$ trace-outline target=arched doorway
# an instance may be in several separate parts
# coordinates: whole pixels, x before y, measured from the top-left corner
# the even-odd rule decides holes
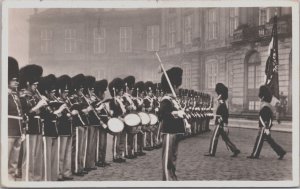
[[[260,55],[257,51],[253,51],[247,54],[245,61],[245,98],[246,96],[245,104],[245,110],[250,112],[257,111],[259,110],[260,106],[260,102],[258,97],[258,93],[260,85],[262,84],[262,80],[261,59]]]

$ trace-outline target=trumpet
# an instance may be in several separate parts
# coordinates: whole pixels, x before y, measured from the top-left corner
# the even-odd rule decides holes
[[[78,112],[77,116],[82,124],[85,125],[84,121],[83,121],[81,116]],[[66,98],[67,100],[72,107],[73,105],[69,98],[67,96]],[[71,110],[68,108],[70,112],[71,114]]]
[[[94,114],[99,121],[101,121],[101,119],[98,115],[96,111],[93,107],[94,106],[91,106],[90,102],[88,100],[84,95],[83,93],[81,97],[83,97],[87,104],[92,107],[92,110]]]

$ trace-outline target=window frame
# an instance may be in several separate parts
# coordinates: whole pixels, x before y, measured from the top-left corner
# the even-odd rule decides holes
[[[214,40],[218,38],[217,27],[218,22],[217,19],[217,10],[214,8],[212,8],[208,10],[208,40]]]
[[[234,31],[238,28],[239,22],[239,8],[235,8],[237,7],[233,8],[230,8],[229,13],[229,35],[232,36],[233,36]]]
[[[132,27],[128,26],[122,26],[119,31],[120,35],[119,42],[119,49],[121,53],[125,53],[132,52],[132,36],[133,32]]]
[[[160,34],[160,30],[159,25],[150,25],[148,26],[147,27],[147,51],[158,51],[159,49],[159,45],[160,41],[159,40]],[[150,44],[151,42],[151,46]]]
[[[41,34],[40,38],[41,40],[40,49],[42,54],[48,54],[53,52],[53,43],[52,45],[53,39],[53,31],[50,29],[43,29],[41,30]]]
[[[71,28],[67,28],[69,29],[65,29],[64,32],[65,36],[64,40],[65,44],[65,51],[63,52],[68,53],[72,53],[76,52],[77,48],[77,44],[76,37],[77,34],[75,29]]]
[[[211,60],[207,62],[206,61],[205,68],[205,87],[208,89],[214,89],[216,84],[217,84],[217,78],[219,70],[217,69],[219,68],[218,61],[216,60]]]
[[[193,16],[190,14],[186,15],[184,17],[184,44],[189,45],[187,44],[192,44],[192,30]]]
[[[169,48],[173,48],[175,47],[176,35],[176,23],[174,18],[171,18],[168,24],[168,46]]]
[[[94,49],[94,54],[100,54],[105,53],[106,49],[106,29],[104,28],[98,28],[94,28],[93,32],[94,42],[93,51]],[[99,29],[100,29],[100,36],[99,33]]]

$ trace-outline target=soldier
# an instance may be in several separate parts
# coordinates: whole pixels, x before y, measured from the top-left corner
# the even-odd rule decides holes
[[[153,93],[153,84],[151,81],[147,81],[145,84],[145,90],[146,96],[145,96],[143,101],[144,105],[144,111],[148,113],[152,113],[154,112],[153,103],[153,97],[152,99]],[[153,135],[152,131],[151,131],[148,126],[147,128],[144,132],[144,150],[151,151],[149,150],[153,150],[153,143],[152,139]]]
[[[125,78],[124,77],[125,88],[125,92],[123,95],[124,102],[126,102],[125,105],[127,113],[131,113],[136,111],[136,107],[133,101],[132,93],[133,87],[135,83],[135,77],[133,76],[129,76]],[[126,131],[126,144],[125,153],[125,157],[129,159],[132,159],[137,157],[134,153],[134,135],[136,134]]]
[[[96,155],[95,157],[96,152],[96,148],[97,146],[95,145],[97,141],[97,128],[100,127],[100,118],[97,113],[95,109],[91,110],[88,115],[89,124],[87,128],[86,147],[86,155],[85,166],[87,171],[95,170],[98,168],[95,166],[96,160]],[[99,101],[97,97],[94,92],[95,77],[91,76],[85,76],[85,80],[84,87],[85,87],[84,92],[84,98],[86,102],[90,105],[95,102]]]
[[[176,167],[176,163],[178,148],[178,143],[177,136],[180,134],[184,134],[185,132],[184,116],[185,114],[183,110],[180,110],[179,105],[175,96],[173,96],[172,91],[167,80],[165,75],[162,75],[161,81],[161,85],[163,90],[165,94],[161,101],[160,105],[159,114],[159,118],[162,122],[162,127],[161,129],[163,141],[162,159],[163,175],[163,180],[169,181],[170,180],[177,180],[177,177],[175,173]],[[173,67],[166,72],[168,76],[172,86],[178,94],[178,89],[182,82],[182,74],[183,70],[178,67]]]
[[[52,74],[41,78],[40,82],[37,89],[41,92],[41,95],[44,95],[43,98],[47,99],[48,104],[49,105],[41,110],[40,114],[42,121],[42,126],[44,157],[44,171],[45,181],[57,181],[58,177],[58,163],[59,159],[58,157],[59,153],[58,152],[60,144],[59,145],[58,136],[57,119],[66,106],[64,103],[58,102],[55,96],[56,90],[56,77]]]
[[[134,98],[133,100],[135,105],[137,109],[137,112],[141,112],[143,108],[144,87],[144,82],[140,81],[136,83],[135,82],[134,88],[132,94]],[[142,125],[140,125],[139,128],[140,128],[138,133],[135,136],[135,143],[134,147],[135,155],[139,156],[143,156],[147,154],[143,152],[144,142],[144,135],[142,130],[141,132]]]
[[[110,107],[113,112],[112,117],[117,117],[115,118],[123,119],[123,115],[124,115],[126,111],[125,106],[124,106],[122,97],[123,93],[124,85],[125,87],[123,80],[119,78],[116,78],[110,82],[109,85],[109,89],[110,93],[113,98],[110,103]],[[126,132],[123,130],[122,132],[114,134],[113,139],[113,162],[121,163],[126,162],[125,155],[125,136]]]
[[[68,106],[60,115],[58,119],[57,127],[58,131],[58,136],[60,141],[59,154],[59,171],[58,180],[60,181],[69,180],[73,180],[71,167],[72,151],[72,127],[73,125],[72,120],[71,107],[68,96],[70,91],[71,85],[71,78],[67,75],[61,75],[57,80],[57,91],[59,96],[58,99],[63,102]]]
[[[215,124],[216,126],[212,136],[210,144],[209,153],[204,155],[207,156],[215,156],[216,151],[218,142],[218,138],[220,134],[221,135],[225,143],[233,153],[232,157],[236,157],[240,152],[240,151],[230,140],[227,134],[224,129],[224,127],[227,127],[228,123],[228,111],[225,100],[226,101],[228,97],[228,89],[224,84],[220,83],[219,82],[216,86],[215,90],[218,96],[218,99],[219,105],[216,112],[216,117]]]
[[[20,69],[20,89],[22,89],[20,95],[20,99],[23,113],[28,117],[28,122],[26,125],[26,137],[23,150],[24,155],[23,161],[22,172],[23,176],[22,180],[29,181],[41,181],[43,174],[43,152],[42,129],[42,125],[41,121],[40,114],[41,109],[47,105],[46,99],[42,98],[37,89],[38,84],[43,72],[42,66],[34,65],[28,65]]]
[[[259,95],[258,95],[261,101],[261,108],[259,114],[259,130],[253,150],[250,156],[246,157],[252,159],[258,159],[263,145],[264,140],[265,140],[269,143],[271,147],[276,153],[279,157],[278,158],[279,160],[283,159],[283,158],[286,153],[281,146],[276,143],[271,136],[271,135],[270,131],[272,127],[273,115],[272,107],[270,103],[272,99],[272,95],[269,88],[266,86],[261,86],[259,90]]]
[[[105,92],[107,89],[108,84],[107,80],[103,79],[105,80],[96,81],[94,86],[95,94],[100,101],[96,106],[96,110],[102,115],[101,120],[101,124],[99,128],[98,126],[97,144],[96,153],[96,166],[101,167],[109,166],[110,164],[106,162],[106,158],[107,140],[107,126],[108,118],[110,115],[109,109],[107,108],[107,104],[103,101],[105,97]]]
[[[23,155],[20,153],[22,142],[25,139],[24,120],[22,109],[18,92],[19,78],[19,69],[18,62],[14,58],[10,57],[8,59],[8,175],[10,180],[14,180],[17,176],[19,171],[18,172],[19,157]]]
[[[72,151],[72,157],[74,157],[72,160],[72,166],[73,174],[77,176],[83,176],[88,173],[88,172],[84,170],[84,163],[86,152],[85,154],[86,138],[86,125],[88,125],[88,121],[86,116],[88,113],[90,109],[89,109],[87,104],[83,100],[81,96],[83,95],[84,83],[85,78],[83,74],[79,74],[71,78],[72,91],[72,95],[69,99],[69,103],[74,107],[71,109],[73,117],[73,132],[72,137],[73,135],[72,144],[73,144]]]

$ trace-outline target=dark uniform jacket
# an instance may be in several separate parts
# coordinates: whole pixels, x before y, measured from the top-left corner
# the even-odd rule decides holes
[[[81,126],[85,126],[89,125],[89,121],[87,117],[82,111],[82,109],[84,109],[88,106],[84,100],[82,98],[75,94],[74,94],[68,99],[72,102],[70,103],[74,106],[71,108],[71,112],[73,110],[77,110],[79,113],[79,115],[74,116],[73,119],[73,125],[74,127]],[[80,118],[81,116],[81,120]]]
[[[158,116],[159,114],[159,119],[162,123],[161,124],[162,133],[168,133],[172,134],[179,133],[185,133],[184,120],[181,118],[175,118],[171,113],[171,112],[176,111],[178,111],[178,105],[175,98],[172,96],[167,96],[167,95],[163,97],[161,102]]]
[[[18,94],[15,92],[9,92],[8,95],[8,136],[11,137],[21,136],[22,132],[22,124],[23,116],[21,104]]]
[[[57,123],[57,117],[53,112],[57,109],[53,107],[47,106],[46,108],[42,108],[40,115],[42,120],[43,126],[43,133],[42,131],[43,136],[52,137],[56,137],[58,136]]]
[[[228,118],[229,116],[228,109],[225,102],[223,100],[219,105],[216,112],[216,116],[215,123],[216,125],[219,124],[225,123],[228,124]],[[220,116],[222,120],[221,122],[220,120]]]
[[[40,100],[38,96],[29,91],[26,90],[21,93],[23,93],[20,98],[22,109],[23,113],[27,115],[28,117],[28,122],[26,125],[26,134],[42,134],[42,125],[39,113],[41,111],[35,112],[30,112],[32,108],[36,106],[36,105],[39,101]]]
[[[90,111],[88,115],[89,125],[90,126],[98,126],[100,125],[100,121],[97,117],[95,113],[98,113],[95,111]],[[90,101],[90,105],[92,102],[91,98],[86,97],[86,99]]]
[[[58,135],[61,136],[71,136],[72,134],[72,116],[71,118],[67,116],[67,114],[68,112],[64,110],[62,113],[62,115],[57,119],[57,123]],[[59,100],[65,102],[65,103],[67,102],[66,99],[59,98]]]
[[[117,97],[114,98],[113,97],[109,103],[110,109],[113,111],[112,116],[113,117],[117,117],[122,116],[125,112],[124,113],[121,107],[122,106],[124,106],[124,104],[119,104],[122,103],[121,100],[121,99],[118,101],[114,99],[117,98]]]
[[[270,129],[272,126],[273,112],[269,103],[264,103],[261,108],[260,112],[259,113],[259,127],[267,127],[265,128]]]

